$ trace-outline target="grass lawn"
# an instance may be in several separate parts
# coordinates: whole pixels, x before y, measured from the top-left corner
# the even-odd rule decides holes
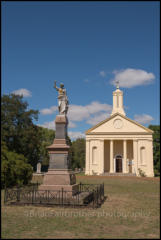
[[[160,238],[160,194],[159,190],[160,178],[120,177],[110,176],[85,176],[77,174],[77,182],[88,183],[100,183],[104,182],[105,186],[105,194],[107,198],[103,205],[98,209],[73,208],[51,207],[25,206],[4,206],[2,201],[2,239],[19,239],[23,238],[30,239],[34,238],[53,239],[72,238],[76,239],[81,238],[102,238],[106,239],[110,238],[117,239],[131,238],[129,239],[148,238]],[[35,179],[32,181],[42,181],[42,179]],[[2,199],[3,197],[3,190],[2,192]]]

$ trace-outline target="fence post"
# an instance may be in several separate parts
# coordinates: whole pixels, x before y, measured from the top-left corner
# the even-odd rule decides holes
[[[4,204],[6,204],[7,200],[7,189],[5,185],[4,194]]]
[[[48,190],[45,190],[46,200],[48,200]],[[44,198],[44,200],[45,200],[45,199]]]
[[[80,193],[82,190],[82,183],[80,181]]]
[[[102,183],[99,187],[99,191],[98,196],[99,200],[99,204],[101,204],[101,191]]]
[[[59,205],[61,203],[60,190],[59,191]]]
[[[63,204],[63,187],[62,189],[62,206]]]
[[[103,183],[103,201],[104,199],[104,181]]]
[[[51,190],[47,190],[47,201],[49,204],[49,191]]]
[[[20,187],[18,185],[17,190],[17,200],[19,203],[20,199]]]
[[[93,190],[93,209],[95,206],[95,190]]]
[[[32,191],[32,205],[34,201],[34,189],[32,189],[31,193]]]
[[[98,208],[98,204],[99,192],[99,188],[98,186],[96,191],[97,195],[97,206]]]

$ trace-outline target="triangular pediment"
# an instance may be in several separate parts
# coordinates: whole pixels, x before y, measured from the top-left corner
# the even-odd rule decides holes
[[[140,134],[144,133],[151,134],[153,133],[153,131],[130,119],[123,115],[119,113],[115,113],[117,114],[113,114],[110,118],[108,118],[86,131],[86,134],[93,134],[97,133],[101,134],[108,133],[136,133]]]

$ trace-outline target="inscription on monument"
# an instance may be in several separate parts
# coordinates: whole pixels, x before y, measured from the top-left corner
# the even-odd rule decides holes
[[[50,154],[50,162],[49,169],[67,169],[68,167],[68,155],[66,154]]]

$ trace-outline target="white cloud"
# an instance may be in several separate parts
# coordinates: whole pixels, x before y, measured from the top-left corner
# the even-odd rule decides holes
[[[110,116],[109,112],[107,115],[107,113],[103,113],[98,115],[97,115],[92,118],[92,117],[86,121],[88,122],[86,123],[92,124],[90,125],[95,125],[100,122],[104,120]]]
[[[57,106],[53,106],[49,108],[47,108],[40,110],[40,113],[43,115],[48,115],[52,114],[57,111],[58,107]]]
[[[68,127],[71,128],[75,128],[76,126],[76,124],[74,122],[70,121],[69,122]]]
[[[112,106],[108,104],[103,104],[96,101],[94,101],[89,104],[84,106],[80,105],[71,105],[69,106],[68,117],[69,123],[68,127],[70,128],[74,128],[77,126],[75,122],[78,122],[85,121],[90,124],[92,125],[99,122],[108,117],[111,112],[112,108]],[[50,107],[52,108],[48,108],[40,110],[40,112],[44,115],[51,114],[57,110],[57,107],[55,106]],[[40,126],[51,129],[55,129],[55,122],[53,121],[49,122],[46,122]],[[73,134],[72,136],[76,137],[77,135],[80,136],[85,136],[81,134],[83,133],[77,132],[73,132]]]
[[[51,122],[46,122],[43,124],[42,124],[37,125],[45,128],[56,130],[55,129],[55,121],[49,121]],[[71,128],[75,128],[76,126],[76,124],[70,121],[69,120],[69,124],[68,127]]]
[[[155,78],[155,75],[153,73],[149,73],[143,70],[139,69],[138,69],[126,68],[128,69],[117,71],[113,71],[114,77],[115,78],[111,80],[111,84],[114,85],[116,85],[116,81],[119,81],[119,85],[120,87],[131,88],[136,86],[149,84],[152,83]]]
[[[32,95],[30,91],[26,89],[22,89],[24,88],[20,89],[19,89],[12,92],[13,94],[18,95],[22,95],[24,97],[31,97]]]
[[[96,101],[88,105],[83,106],[79,105],[71,105],[69,106],[68,117],[70,121],[80,121],[87,120],[92,117],[90,116],[93,114],[98,114],[102,112],[107,112],[105,113],[111,112],[112,108],[112,106],[108,104],[102,104]]]
[[[108,104],[103,104],[96,101],[95,101],[90,104],[86,106],[90,114],[92,114],[97,113],[101,111],[108,112],[112,110],[112,106]]]
[[[43,124],[39,124],[37,125],[45,128],[56,130],[55,129],[55,121],[50,121],[52,122],[46,122]]]
[[[105,77],[106,76],[106,72],[104,71],[100,71],[99,74],[100,76]]]
[[[73,140],[79,138],[85,138],[85,134],[81,132],[73,132],[69,131],[68,133],[69,137]]]
[[[77,105],[70,105],[69,108],[68,112],[68,116],[69,120],[74,121],[81,121],[89,117],[89,113],[87,108],[85,106]]]
[[[147,124],[151,122],[151,121],[155,119],[151,116],[146,114],[141,114],[143,115],[134,115],[134,120],[141,124]]]

